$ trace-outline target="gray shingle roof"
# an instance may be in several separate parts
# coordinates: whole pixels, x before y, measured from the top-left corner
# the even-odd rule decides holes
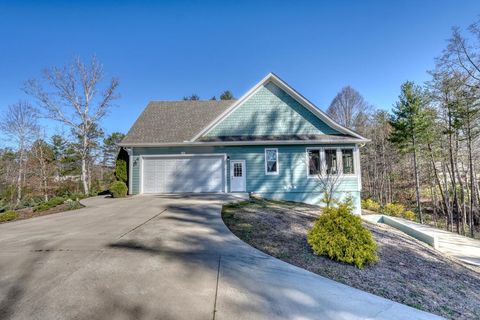
[[[132,143],[163,143],[182,142],[190,140],[236,101],[234,100],[209,100],[207,101],[158,101],[150,102],[146,108],[135,122],[123,140],[121,144]]]

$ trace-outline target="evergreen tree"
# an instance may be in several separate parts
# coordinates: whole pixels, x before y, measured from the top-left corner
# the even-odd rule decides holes
[[[220,96],[220,100],[231,100],[235,99],[231,91],[227,90],[223,92]]]
[[[185,96],[184,95],[183,100],[188,101],[196,101],[200,100],[200,98],[197,94],[193,94],[189,96]]]
[[[420,87],[415,85],[413,82],[408,81],[401,86],[401,93],[399,97],[399,101],[395,104],[392,117],[391,115],[390,123],[393,129],[390,136],[390,141],[399,148],[403,152],[413,154],[414,174],[415,178],[416,200],[417,212],[421,223],[423,223],[423,218],[420,200],[420,189],[419,166],[418,161],[419,147],[428,137],[429,128],[432,126],[431,112],[428,112],[426,96]]]
[[[122,141],[125,136],[123,133],[117,132],[113,132],[113,133],[107,136],[103,141],[102,152],[103,150],[103,165],[111,167],[113,167],[116,158],[119,150],[118,144]]]

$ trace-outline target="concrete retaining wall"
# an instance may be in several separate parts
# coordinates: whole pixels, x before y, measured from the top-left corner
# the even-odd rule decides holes
[[[438,239],[436,236],[426,233],[402,223],[401,219],[398,219],[383,215],[366,215],[361,217],[367,221],[375,223],[382,223],[386,224],[403,232],[410,236],[431,246],[436,249],[438,248]]]

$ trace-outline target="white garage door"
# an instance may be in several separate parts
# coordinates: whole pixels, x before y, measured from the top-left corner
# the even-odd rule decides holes
[[[143,163],[143,193],[170,193],[193,192],[224,192],[224,163],[223,156],[200,156],[182,156],[170,157],[144,158]]]

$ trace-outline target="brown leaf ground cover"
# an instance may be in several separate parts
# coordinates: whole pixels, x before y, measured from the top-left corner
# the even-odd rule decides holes
[[[350,265],[333,261],[328,258],[314,255],[306,240],[306,234],[313,224],[314,220],[320,213],[320,209],[315,206],[297,203],[252,199],[253,200],[224,206],[222,214],[224,221],[233,233],[254,247],[282,260],[310,271],[351,286],[383,297],[452,319],[480,319],[480,268],[467,266],[440,253],[395,229],[381,224],[364,224],[370,230],[378,246],[379,261],[375,264],[367,266],[362,270]]]

